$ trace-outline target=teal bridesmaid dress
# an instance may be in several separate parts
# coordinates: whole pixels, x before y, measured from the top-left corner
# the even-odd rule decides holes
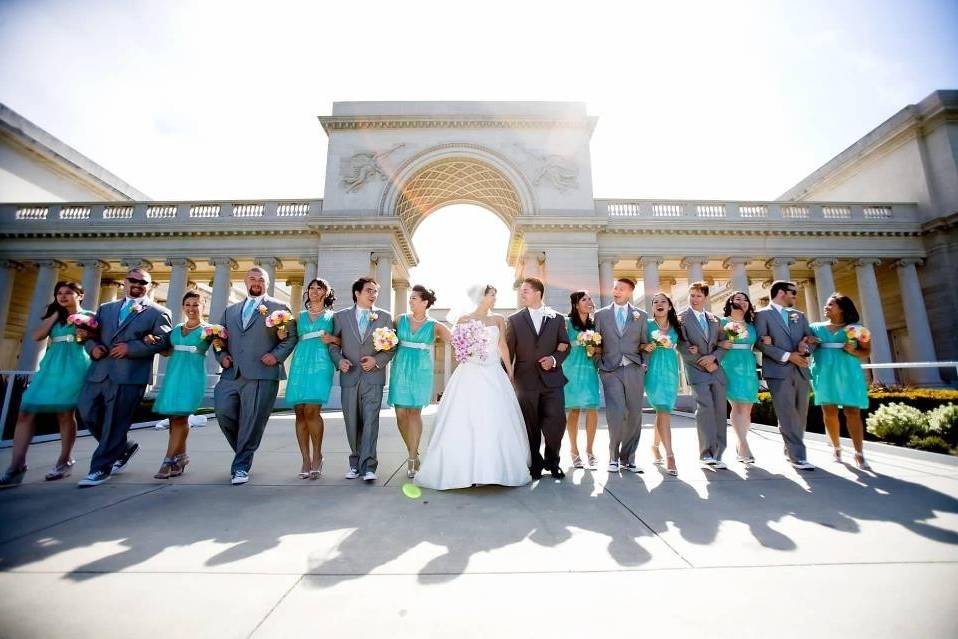
[[[864,409],[869,407],[868,386],[859,358],[846,352],[843,347],[848,341],[845,327],[833,333],[826,327],[827,322],[811,323],[811,331],[822,341],[813,352],[811,371],[815,406],[831,405]]]
[[[648,366],[645,376],[645,390],[650,405],[658,412],[671,412],[675,406],[678,392],[679,380],[679,360],[676,348],[679,337],[677,331],[670,325],[667,333],[672,344],[669,348],[658,346],[647,358]],[[660,330],[655,321],[651,319],[648,323],[648,338],[651,342],[653,332]]]
[[[756,369],[757,362],[753,349],[757,339],[757,334],[753,324],[747,323],[748,333],[746,337],[733,339],[733,348],[727,352],[721,362],[727,379],[727,396],[728,400],[740,403],[756,403],[758,399],[759,381]],[[721,319],[723,328],[732,320],[726,317]]]
[[[315,321],[310,321],[308,311],[301,311],[297,321],[298,339],[292,359],[287,382],[285,400],[287,405],[310,404],[324,405],[328,403],[335,368],[327,346],[321,338],[323,332],[333,334],[333,312],[328,310],[317,317]]]
[[[565,321],[571,348],[570,352],[562,364],[562,370],[568,381],[564,388],[566,409],[597,409],[600,403],[599,390],[599,379],[597,369],[593,359],[589,358],[585,347],[576,342],[580,332],[573,327],[571,320],[567,317]]]
[[[73,325],[56,323],[52,328],[49,335],[50,343],[36,373],[22,396],[20,411],[28,413],[55,413],[74,409],[91,360],[81,344],[76,341],[76,329]],[[93,313],[83,312],[89,316]]]
[[[430,318],[413,333],[408,316],[404,314],[397,321],[397,335],[400,341],[391,364],[388,404],[400,408],[421,408],[431,403],[433,392],[434,362],[435,322]]]
[[[173,350],[167,362],[166,372],[153,408],[154,413],[167,416],[187,416],[193,414],[199,407],[203,399],[206,387],[206,374],[205,355],[212,342],[202,339],[203,323],[190,331],[184,336],[182,332],[184,323],[174,327],[167,337]]]

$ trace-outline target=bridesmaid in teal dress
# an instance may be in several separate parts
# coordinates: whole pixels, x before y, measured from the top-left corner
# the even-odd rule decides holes
[[[205,355],[210,346],[210,341],[203,338],[203,324],[201,320],[202,300],[198,292],[189,290],[182,298],[182,309],[187,321],[178,324],[168,333],[161,337],[165,347],[162,354],[169,357],[160,390],[154,403],[153,412],[168,417],[170,423],[168,435],[168,447],[163,461],[154,478],[165,479],[182,475],[190,460],[185,449],[189,431],[188,417],[199,408],[205,393],[206,385]],[[158,338],[148,335],[144,341],[153,342]]]
[[[428,316],[428,310],[436,301],[435,292],[421,285],[414,285],[411,290],[408,300],[410,312],[399,316],[395,321],[395,327],[399,341],[397,352],[391,363],[388,403],[396,409],[397,425],[407,449],[407,478],[414,478],[419,468],[419,448],[422,432],[422,409],[432,401],[433,395],[434,361],[434,346],[437,336],[444,340],[447,344],[451,343],[451,333],[448,328]]]
[[[335,291],[326,280],[317,278],[309,281],[304,297],[304,310],[300,312],[297,321],[298,338],[289,372],[286,390],[286,403],[294,407],[296,422],[296,435],[302,458],[302,464],[298,477],[315,480],[321,476],[323,468],[322,443],[324,432],[324,424],[321,409],[329,399],[335,367],[327,349],[330,343],[338,343],[338,338],[333,336],[333,305],[335,301]]]
[[[836,462],[841,462],[839,407],[843,409],[849,434],[855,451],[855,464],[861,470],[871,470],[863,455],[864,428],[860,411],[869,407],[868,388],[860,360],[869,357],[871,348],[871,341],[849,339],[847,329],[860,321],[859,312],[849,297],[836,292],[829,297],[823,309],[827,321],[811,324],[811,329],[820,342],[813,352],[811,371],[815,405],[821,406],[827,433],[833,447],[833,454]]]
[[[76,436],[75,409],[79,393],[83,385],[90,360],[76,336],[76,328],[66,322],[69,315],[76,313],[93,314],[80,308],[79,304],[83,297],[83,287],[74,282],[60,281],[54,287],[55,300],[48,306],[32,336],[37,342],[50,338],[50,343],[36,373],[23,395],[15,431],[10,465],[0,477],[0,487],[15,486],[21,482],[27,469],[26,460],[27,450],[34,433],[35,417],[36,413],[56,413],[61,437],[61,451],[57,462],[44,478],[48,480],[58,480],[70,475],[73,464],[72,451]]]
[[[723,329],[732,321],[747,327],[748,335],[744,337],[731,339],[727,337],[720,343],[721,347],[729,351],[721,361],[727,380],[727,396],[731,409],[731,422],[738,438],[737,453],[737,460],[745,464],[751,464],[755,461],[747,441],[747,436],[751,421],[752,406],[756,403],[759,386],[757,371],[757,363],[753,350],[758,337],[754,325],[755,310],[746,292],[736,290],[726,301],[723,313],[722,325]]]
[[[587,330],[594,330],[595,326],[592,318],[595,308],[593,300],[587,291],[581,290],[570,294],[571,309],[566,321],[566,327],[571,347],[571,351],[561,366],[568,381],[565,386],[565,407],[567,411],[567,429],[573,466],[580,469],[585,467],[579,454],[577,438],[578,421],[580,413],[585,412],[586,448],[587,468],[593,471],[596,467],[597,460],[593,452],[593,445],[598,425],[599,389],[599,379],[595,359],[601,352],[601,345],[590,357],[585,346],[578,343],[577,338],[580,333]]]
[[[647,355],[647,370],[645,374],[645,390],[647,397],[656,414],[655,431],[652,450],[655,463],[661,465],[663,461],[658,445],[663,445],[666,453],[664,459],[666,472],[673,476],[677,475],[671,439],[671,412],[675,407],[679,383],[679,362],[677,348],[681,326],[670,297],[660,291],[652,297],[652,319],[647,323],[649,343],[642,347]]]

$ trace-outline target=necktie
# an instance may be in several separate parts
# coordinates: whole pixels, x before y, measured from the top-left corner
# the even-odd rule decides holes
[[[705,313],[700,313],[702,314],[697,314],[698,319],[704,335],[708,336],[708,327],[706,319]]]
[[[132,306],[132,302],[128,297],[121,308],[119,315],[119,320],[121,324],[129,317],[131,310]]]
[[[248,325],[252,316],[254,310],[255,304],[255,299],[249,298],[246,303],[243,310],[242,314],[243,324],[244,327]]]
[[[618,328],[620,332],[624,329],[626,319],[624,306],[617,309],[616,316],[616,320]]]
[[[360,314],[359,325],[360,334],[364,336],[368,328],[369,320],[369,310],[361,310]]]
[[[786,308],[782,307],[781,309],[780,307],[780,313],[783,320],[787,327],[788,323],[788,312]]]

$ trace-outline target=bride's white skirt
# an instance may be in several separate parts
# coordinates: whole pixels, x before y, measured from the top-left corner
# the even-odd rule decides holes
[[[432,437],[415,480],[416,485],[436,489],[451,489],[468,487],[477,484],[493,484],[518,487],[532,481],[529,472],[530,450],[524,421],[512,385],[497,361],[495,365],[466,362],[457,367],[446,386],[436,415]]]

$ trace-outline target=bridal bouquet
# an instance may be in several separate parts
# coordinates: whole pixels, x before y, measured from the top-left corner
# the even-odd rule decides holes
[[[85,331],[92,332],[99,328],[98,323],[94,315],[84,312],[70,314],[67,318],[67,323]],[[78,342],[82,342],[83,340],[77,333],[76,340]]]
[[[213,340],[213,347],[218,353],[222,349],[215,339],[226,340],[228,336],[227,330],[224,326],[216,324],[210,324],[203,327],[201,335],[201,339],[206,340]]]
[[[666,348],[670,349],[674,347],[674,345],[668,333],[660,330],[655,330],[651,333],[651,337],[657,348]]]
[[[455,352],[455,356],[458,363],[463,363],[476,356],[481,360],[486,360],[488,348],[488,335],[482,322],[476,320],[456,325],[452,332],[452,344]]]
[[[748,329],[746,324],[742,322],[730,321],[725,325],[723,329],[729,340],[742,339],[747,338],[749,334]]]
[[[291,312],[284,309],[280,309],[272,312],[266,319],[265,323],[267,327],[276,327],[285,330],[287,324],[292,318]]]
[[[868,343],[871,339],[871,334],[869,330],[863,326],[859,325],[849,325],[845,330],[847,338],[856,342],[859,344]]]
[[[386,327],[379,327],[374,330],[372,336],[374,347],[376,351],[390,351],[398,345],[399,341],[397,334],[392,328]]]
[[[585,347],[588,357],[593,357],[595,353],[595,348],[601,345],[602,341],[602,337],[597,331],[591,330],[584,330],[577,335],[576,340],[579,345]]]

